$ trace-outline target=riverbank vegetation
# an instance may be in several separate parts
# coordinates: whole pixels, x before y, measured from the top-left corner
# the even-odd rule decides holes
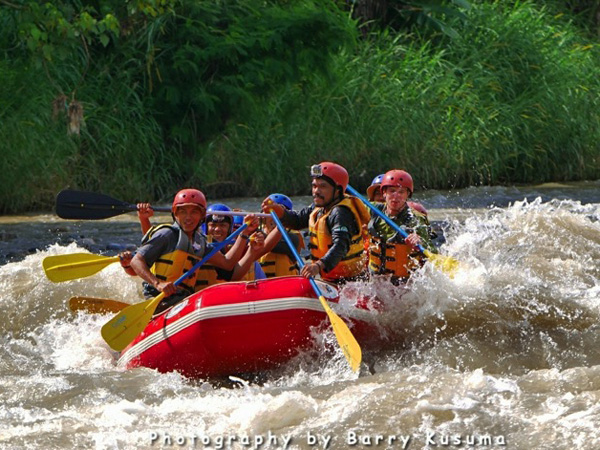
[[[122,2],[104,0],[80,11],[46,7],[25,7],[37,2],[0,2],[1,45],[0,72],[0,167],[5,178],[0,190],[0,209],[3,213],[49,208],[57,192],[66,187],[107,193],[128,201],[166,199],[184,185],[199,187],[210,196],[259,195],[277,191],[292,195],[308,193],[307,167],[321,160],[336,160],[349,168],[352,185],[362,190],[375,175],[395,166],[410,170],[420,188],[442,188],[484,184],[530,183],[600,178],[600,54],[593,2],[572,2],[568,10],[563,2],[465,1],[445,2],[445,15],[438,8],[416,8],[433,2],[387,2],[408,7],[382,13],[372,8],[352,9],[347,2],[313,1],[292,2],[212,1],[163,0]]]

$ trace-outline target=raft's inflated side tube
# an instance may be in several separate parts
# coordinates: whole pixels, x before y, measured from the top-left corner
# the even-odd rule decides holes
[[[178,371],[189,377],[213,377],[245,372],[254,372],[268,370],[288,361],[302,349],[309,347],[313,341],[315,328],[327,325],[326,315],[315,295],[308,279],[298,276],[265,279],[251,282],[236,282],[216,285],[194,294],[152,320],[141,335],[123,352],[119,361],[120,366],[130,368],[141,366],[156,369],[161,372]],[[337,289],[331,285],[319,282],[321,289],[330,302],[336,303],[339,295]]]

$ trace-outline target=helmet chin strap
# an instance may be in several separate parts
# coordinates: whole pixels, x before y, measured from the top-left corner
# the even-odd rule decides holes
[[[342,200],[344,194],[340,195],[340,191],[341,191],[340,187],[336,185],[335,187],[334,196],[333,196],[331,201],[330,201],[322,207],[328,210],[330,206],[331,206],[337,203]]]

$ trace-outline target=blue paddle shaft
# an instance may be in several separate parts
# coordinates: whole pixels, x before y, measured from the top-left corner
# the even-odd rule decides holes
[[[349,184],[346,189],[349,193],[359,199],[367,206],[377,215],[381,218],[396,231],[405,239],[408,237],[408,233],[404,230],[390,218],[385,214],[373,205],[353,188]],[[417,244],[417,249],[422,253],[426,252],[424,248],[421,244]]]
[[[247,224],[243,224],[242,226],[229,236],[221,242],[214,245],[212,250],[201,260],[195,264],[192,268],[173,283],[176,286],[183,282],[187,278],[191,277],[197,269],[198,269],[206,262],[215,254],[235,239],[240,234],[247,228]]]
[[[288,235],[283,225],[275,212],[276,211],[271,211],[271,215],[276,225],[283,237],[283,238],[292,252],[299,266],[300,270],[305,266],[305,264],[297,250]],[[322,297],[321,291],[313,277],[308,278],[317,296]]]

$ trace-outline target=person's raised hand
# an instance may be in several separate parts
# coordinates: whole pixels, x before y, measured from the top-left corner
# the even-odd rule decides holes
[[[258,228],[260,224],[260,220],[259,219],[256,215],[252,214],[249,214],[244,217],[244,222],[248,225],[246,229],[244,234],[246,234],[250,235],[255,232]]]
[[[278,217],[278,218],[282,218],[284,214],[285,208],[281,205],[276,203],[271,199],[268,197],[263,200],[263,201],[261,205],[262,211],[266,213],[270,213],[271,211],[275,211],[275,212]]]
[[[135,206],[137,206],[137,213],[139,218],[141,219],[145,218],[147,219],[153,216],[154,215],[154,211],[152,208],[150,203],[139,203]]]

